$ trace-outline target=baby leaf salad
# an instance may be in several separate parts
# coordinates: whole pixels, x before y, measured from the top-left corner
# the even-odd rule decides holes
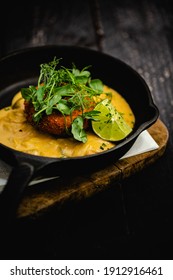
[[[40,67],[40,73],[37,86],[32,85],[27,88],[22,88],[21,91],[22,97],[29,102],[33,104],[34,110],[33,118],[34,122],[39,122],[42,118],[44,114],[51,115],[53,111],[59,112],[64,116],[72,114],[74,110],[78,110],[82,113],[76,117],[72,122],[71,130],[71,134],[75,139],[84,143],[87,141],[87,136],[86,132],[83,127],[84,121],[85,119],[89,119],[94,120],[95,118],[100,112],[93,109],[91,110],[86,110],[94,106],[92,105],[96,105],[94,97],[100,95],[103,91],[103,82],[99,79],[92,79],[91,74],[89,70],[90,65],[86,67],[81,70],[77,69],[73,63],[71,69],[65,67],[60,65],[60,60],[55,57],[52,62],[41,64]]]
[[[93,131],[102,139],[110,141],[117,141],[121,140],[131,133],[132,129],[126,122],[123,117],[122,113],[119,113],[111,103],[111,93],[103,93],[104,97],[100,98],[103,92],[103,82],[99,79],[92,79],[88,66],[79,71],[73,63],[71,69],[60,65],[60,60],[55,57],[52,62],[41,64],[40,67],[40,73],[37,86],[32,85],[27,88],[22,88],[21,91],[23,98],[32,105],[34,112],[32,115],[33,122],[38,124],[46,114],[48,116],[55,113],[59,114],[64,117],[64,124],[66,132],[77,140],[84,143],[87,141],[87,136],[85,122],[91,119],[91,124]],[[67,125],[67,117],[70,117],[70,129]]]

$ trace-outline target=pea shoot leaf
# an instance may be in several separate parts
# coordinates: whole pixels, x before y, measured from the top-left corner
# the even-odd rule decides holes
[[[40,73],[37,86],[32,85],[27,88],[21,88],[22,97],[27,101],[31,103],[34,107],[35,112],[32,119],[36,122],[39,122],[45,114],[50,115],[55,111],[59,111],[63,115],[71,115],[74,110],[79,110],[79,115],[73,120],[71,128],[71,133],[75,139],[84,143],[87,141],[87,136],[85,131],[83,125],[85,119],[95,119],[99,112],[94,111],[88,112],[95,102],[94,97],[101,94],[103,91],[103,84],[101,80],[97,79],[92,79],[90,71],[87,69],[91,66],[87,66],[81,70],[77,69],[73,63],[72,69],[64,67],[59,65],[61,59],[54,58],[51,62],[42,64],[40,66]]]
[[[73,120],[72,124],[72,128],[71,133],[72,131],[73,136],[75,139],[84,143],[87,141],[87,135],[84,129],[83,128],[83,118],[80,116],[79,116]]]
[[[103,84],[101,80],[97,79],[92,79],[94,80],[91,80],[89,84],[92,89],[96,91],[103,92]]]
[[[62,100],[61,102],[59,102],[56,106],[59,111],[64,115],[70,115],[71,112],[69,107],[65,104],[64,103]]]

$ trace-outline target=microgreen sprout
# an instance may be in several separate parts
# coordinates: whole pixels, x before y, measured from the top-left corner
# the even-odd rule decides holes
[[[87,113],[85,109],[92,107],[95,102],[94,97],[100,95],[103,91],[103,84],[101,80],[97,79],[92,79],[90,71],[88,70],[90,66],[85,67],[81,70],[77,69],[73,63],[71,68],[67,68],[60,65],[61,57],[59,60],[55,57],[51,62],[42,64],[40,66],[40,73],[37,86],[32,85],[27,88],[21,88],[22,97],[33,105],[35,113],[34,112],[33,119],[35,122],[39,122],[45,114],[50,116],[54,110],[61,113],[65,116],[66,115],[71,115],[74,110],[80,110],[81,114],[77,118],[73,120],[72,125],[71,133],[76,140],[86,143],[87,139],[87,135],[83,127],[85,119],[94,119],[99,113],[98,111],[92,110]]]

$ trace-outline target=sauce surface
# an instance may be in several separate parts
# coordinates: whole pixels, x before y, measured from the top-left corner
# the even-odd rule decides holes
[[[25,117],[24,110],[24,100],[19,91],[14,97],[12,101],[11,106],[4,108],[0,110],[0,143],[19,151],[39,156],[56,157],[70,157],[83,156],[97,153],[102,152],[111,148],[117,144],[107,141],[100,138],[91,131],[88,131],[87,134],[88,139],[86,143],[79,142],[74,139],[70,137],[66,138],[58,138],[49,134],[43,133],[39,131],[27,122]],[[129,105],[123,97],[117,92],[111,88],[104,86],[104,92],[112,93],[110,95],[111,101],[115,108],[121,113],[122,113],[125,120],[129,126],[133,128],[135,121],[135,117]],[[100,98],[104,98],[104,94],[102,94]]]

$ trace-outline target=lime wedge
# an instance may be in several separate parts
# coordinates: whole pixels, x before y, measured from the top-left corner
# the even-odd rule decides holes
[[[95,120],[92,120],[92,127],[94,132],[101,138],[105,140],[112,141],[118,141],[124,139],[132,130],[132,128],[127,124],[122,116],[115,108],[108,99],[104,99],[104,100],[97,104],[93,110],[100,111]]]

